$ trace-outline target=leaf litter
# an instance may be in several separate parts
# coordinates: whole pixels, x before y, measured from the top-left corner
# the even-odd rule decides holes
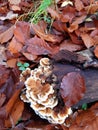
[[[29,130],[30,129],[55,130],[53,129],[68,130],[97,130],[98,126],[98,103],[84,111],[79,109],[74,112],[62,125],[48,123],[48,121],[42,119],[37,116],[29,106],[29,104],[22,102],[19,97],[24,86],[24,84],[19,81],[19,76],[21,72],[16,64],[19,62],[26,63],[30,63],[30,68],[33,69],[37,67],[41,58],[46,57],[50,58],[53,64],[57,62],[68,62],[72,64],[73,62],[78,65],[82,63],[82,68],[84,63],[88,61],[88,55],[83,56],[83,53],[78,53],[87,49],[92,52],[92,64],[89,63],[90,67],[94,67],[95,61],[97,65],[98,63],[98,23],[97,25],[98,19],[98,2],[94,0],[80,0],[73,0],[68,1],[66,0],[62,1],[60,0],[55,3],[56,4],[54,7],[54,3],[49,4],[49,6],[45,12],[49,15],[45,15],[48,21],[50,17],[52,19],[52,23],[49,23],[43,18],[36,24],[25,21],[27,14],[33,8],[35,3],[30,0],[26,1],[18,0],[19,1],[13,0],[3,1],[1,0],[0,5],[0,51],[0,129],[5,129],[12,128],[16,130],[23,129]],[[58,83],[56,88],[58,92],[58,97],[61,102],[70,107],[79,102],[85,93],[86,86],[84,77],[79,72],[74,72],[74,68],[70,73],[68,69],[68,71],[62,76],[58,69],[59,76]],[[86,20],[90,17],[90,21]],[[57,68],[54,66],[54,70]],[[64,69],[63,67],[59,69]]]

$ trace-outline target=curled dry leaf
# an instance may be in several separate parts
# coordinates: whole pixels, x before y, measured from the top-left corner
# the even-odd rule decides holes
[[[93,14],[98,11],[98,2],[94,2],[96,3],[91,4],[84,8],[87,10],[87,13],[92,14]]]
[[[36,24],[32,24],[31,26],[33,30],[36,34],[38,36],[42,39],[43,39],[49,42],[56,43],[60,42],[61,40],[58,36],[50,34],[51,33],[45,33],[45,32],[44,28],[43,28]]]
[[[16,4],[16,5],[20,3],[22,1],[20,0],[9,0],[7,1],[11,4]]]
[[[20,42],[24,44],[25,41],[30,38],[30,25],[28,23],[24,22],[17,22],[16,24],[16,28],[14,30],[14,35],[16,39]]]
[[[83,76],[82,76],[77,72],[71,72],[69,73],[63,77],[60,88],[61,97],[62,97],[65,104],[65,105],[69,107],[75,104],[83,97],[85,90],[85,82]]]
[[[11,27],[7,30],[4,32],[0,34],[0,43],[2,44],[8,41],[12,38],[14,29],[14,26]]]
[[[90,35],[86,33],[82,33],[81,36],[82,39],[86,47],[89,48],[95,44],[94,40]]]

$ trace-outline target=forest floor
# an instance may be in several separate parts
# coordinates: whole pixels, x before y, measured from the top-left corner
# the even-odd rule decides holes
[[[0,3],[0,130],[98,130],[98,2],[95,0],[57,0],[53,1],[49,0],[42,0],[42,2],[37,0],[1,0]],[[70,114],[70,108],[73,111]],[[40,95],[45,98],[41,99]],[[58,104],[54,105],[55,101]],[[53,107],[49,107],[53,105]]]

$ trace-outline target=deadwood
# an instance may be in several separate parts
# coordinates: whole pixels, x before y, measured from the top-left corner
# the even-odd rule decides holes
[[[66,55],[66,52],[65,55],[63,53],[63,59],[62,56],[58,58],[55,55],[56,59],[53,64],[54,64],[54,72],[58,77],[59,82],[61,82],[61,80],[63,77],[65,75],[70,72],[77,72],[81,73],[84,77],[86,86],[86,91],[84,97],[80,100],[78,104],[75,105],[75,108],[82,105],[84,103],[89,103],[93,102],[98,101],[98,68],[91,67],[85,68],[83,68],[81,64],[75,64],[75,61],[77,57],[76,56],[76,55],[71,56],[73,55],[70,53]],[[70,59],[70,61],[67,60]],[[72,60],[75,59],[74,61]]]

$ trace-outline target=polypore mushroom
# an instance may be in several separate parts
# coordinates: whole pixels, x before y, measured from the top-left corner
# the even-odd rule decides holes
[[[57,93],[56,89],[53,88],[56,87],[56,82],[55,82],[57,79],[56,75],[52,74],[52,65],[50,64],[50,60],[47,58],[42,58],[40,61],[39,67],[33,70],[27,69],[25,71],[24,70],[20,76],[20,80],[23,81],[24,81],[25,87],[26,88],[22,90],[22,93],[20,97],[24,102],[30,103],[30,107],[34,110],[36,114],[40,116],[40,117],[48,120],[49,122],[54,123],[60,124],[64,123],[65,120],[71,113],[72,112],[70,108],[65,107],[62,109],[56,112],[55,109],[57,106],[59,102],[57,95]],[[51,77],[51,83],[47,81],[48,76],[49,77]]]

